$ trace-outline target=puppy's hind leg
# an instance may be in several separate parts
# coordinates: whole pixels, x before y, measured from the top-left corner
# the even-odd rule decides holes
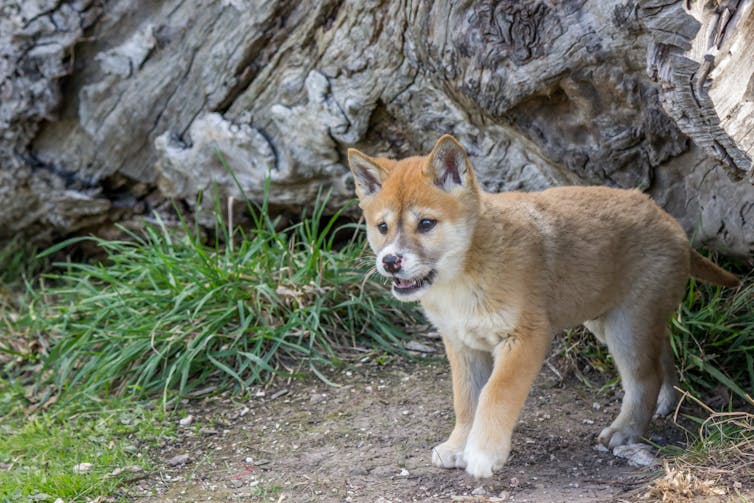
[[[665,332],[661,342],[661,355],[660,360],[662,379],[662,383],[657,401],[655,415],[660,416],[665,416],[672,412],[677,405],[678,397],[678,392],[675,388],[678,383],[674,362],[673,351],[670,342],[670,336],[666,327]],[[606,343],[605,326],[604,320],[600,318],[583,323],[596,337],[601,342]]]
[[[678,400],[678,392],[675,388],[678,383],[675,367],[672,347],[671,347],[669,330],[666,327],[662,343],[661,352],[662,384],[660,390],[655,413],[658,416],[665,416],[671,413],[676,407]]]
[[[606,428],[600,433],[598,440],[610,448],[639,441],[645,434],[654,411],[660,389],[663,382],[662,348],[666,338],[666,317],[658,315],[649,316],[637,306],[622,306],[611,311],[603,316],[604,336],[619,372],[624,390],[624,396],[620,413],[610,426]]]

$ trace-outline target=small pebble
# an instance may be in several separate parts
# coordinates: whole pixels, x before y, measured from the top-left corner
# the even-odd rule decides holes
[[[170,466],[176,466],[181,465],[187,463],[190,459],[189,455],[187,454],[179,454],[168,460],[167,463]]]
[[[484,488],[483,486],[479,486],[472,491],[471,494],[475,496],[483,496],[487,494],[487,492]]]
[[[105,476],[106,480],[108,478],[117,476],[127,472],[132,473],[138,473],[143,471],[143,467],[136,465],[130,465],[132,466],[120,467],[115,469],[110,473]]]
[[[76,473],[85,473],[91,471],[92,467],[94,466],[90,463],[81,463],[73,467],[73,472]]]
[[[414,351],[422,353],[432,353],[436,351],[433,347],[426,345],[416,341],[410,341],[405,344],[406,349],[410,351]]]
[[[327,396],[326,394],[314,393],[310,395],[310,403],[315,404],[325,401]]]
[[[618,446],[613,449],[613,453],[615,456],[627,459],[629,465],[637,467],[649,466],[653,466],[659,463],[656,457],[654,456],[652,447],[650,445],[642,443],[635,443],[631,444]]]
[[[186,427],[191,425],[193,421],[193,415],[189,415],[185,417],[181,419],[180,418],[179,425],[185,427]]]

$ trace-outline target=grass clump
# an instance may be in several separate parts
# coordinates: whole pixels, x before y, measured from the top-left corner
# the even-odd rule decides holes
[[[719,410],[727,408],[733,397],[738,404],[751,406],[751,398],[754,394],[754,277],[745,277],[742,286],[735,290],[700,284],[691,279],[686,296],[672,321],[672,336],[671,340],[682,385],[695,396]]]
[[[143,234],[130,233],[128,242],[85,238],[98,246],[106,258],[95,264],[63,262],[54,265],[60,272],[44,275],[46,287],[36,290],[24,323],[37,337],[44,338],[48,347],[42,373],[51,395],[60,395],[67,400],[111,395],[146,396],[161,394],[166,401],[173,395],[200,394],[232,387],[240,391],[277,373],[296,374],[304,362],[317,374],[319,364],[337,363],[339,351],[365,340],[391,351],[400,350],[404,321],[409,321],[411,310],[397,310],[382,284],[364,274],[364,241],[356,238],[337,244],[336,236],[354,235],[358,229],[352,224],[336,229],[337,216],[323,219],[324,200],[319,200],[312,215],[280,231],[264,207],[254,213],[254,224],[249,231],[230,231],[219,220],[216,232],[221,238],[204,245],[198,229],[191,229],[185,222],[174,229],[160,222],[147,226]],[[74,243],[70,240],[43,253],[46,257]]]
[[[25,418],[16,415],[10,418],[6,417],[0,426],[0,502],[33,501],[52,501],[58,498],[68,501],[87,501],[104,494],[115,494],[123,483],[141,476],[152,467],[148,457],[143,455],[144,447],[172,434],[160,410],[153,411],[131,404],[125,406],[109,402],[105,407],[102,403],[93,410],[65,417],[48,413]]]
[[[23,290],[25,278],[32,277],[42,272],[47,266],[47,261],[32,259],[36,254],[36,247],[23,242],[19,239],[15,239],[5,244],[0,249],[0,283],[0,302],[4,301],[8,301],[11,296],[17,294]]]

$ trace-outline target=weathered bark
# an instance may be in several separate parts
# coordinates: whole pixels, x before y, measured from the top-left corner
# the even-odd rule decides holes
[[[402,156],[426,152],[441,133],[453,133],[467,147],[484,186],[490,190],[538,189],[557,184],[603,184],[646,189],[684,224],[697,241],[734,255],[754,257],[754,8],[754,0],[727,1],[699,0],[685,11],[685,2],[669,0],[408,1],[390,0],[355,1],[229,0],[206,2],[115,0],[110,1],[5,1],[0,22],[0,129],[0,240],[17,235],[59,234],[136,218],[161,207],[169,197],[182,201],[204,218],[216,180],[221,196],[240,194],[216,154],[221,153],[252,200],[261,197],[265,175],[271,176],[270,202],[286,208],[310,205],[320,188],[331,189],[334,208],[353,196],[344,153],[352,145],[374,154]],[[194,206],[199,192],[205,193],[201,209]]]

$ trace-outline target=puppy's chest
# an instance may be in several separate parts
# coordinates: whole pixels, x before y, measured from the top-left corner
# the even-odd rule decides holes
[[[444,290],[436,291],[422,299],[422,304],[429,319],[439,330],[442,336],[450,339],[455,343],[464,345],[477,350],[491,352],[514,329],[517,319],[517,313],[511,308],[497,306],[493,308],[488,304],[480,293],[468,288],[449,288]]]

